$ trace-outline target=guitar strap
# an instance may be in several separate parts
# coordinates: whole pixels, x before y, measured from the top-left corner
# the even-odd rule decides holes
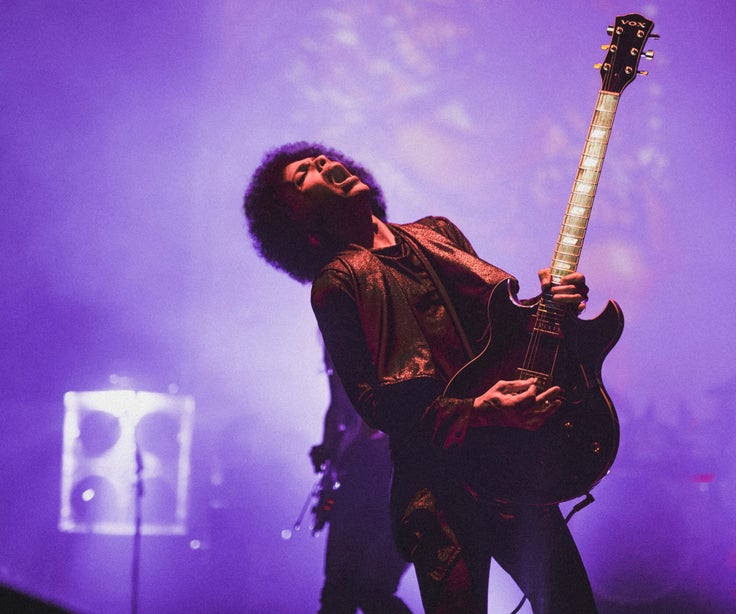
[[[467,336],[445,287],[436,271],[423,252],[421,247],[411,235],[403,229],[395,225],[391,225],[391,228],[401,236],[407,243],[422,265],[435,286],[440,296],[453,323],[463,347],[467,355],[468,360],[474,359],[475,355],[468,340]]]

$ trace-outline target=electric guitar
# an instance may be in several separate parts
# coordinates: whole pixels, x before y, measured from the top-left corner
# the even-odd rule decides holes
[[[470,429],[463,448],[472,451],[461,459],[470,485],[486,496],[498,501],[536,505],[554,504],[585,495],[607,474],[616,456],[619,440],[619,426],[615,409],[601,379],[602,362],[621,336],[624,317],[619,306],[611,299],[598,317],[591,320],[579,320],[576,310],[554,302],[548,292],[530,307],[520,304],[509,283],[503,282],[493,289],[488,306],[491,336],[484,350],[453,377],[445,390],[445,396],[457,398],[477,397],[499,380],[535,378],[541,390],[557,384],[562,388],[562,406],[536,431],[513,428]],[[552,284],[559,284],[562,277],[576,271],[619,99],[624,88],[636,78],[641,57],[651,58],[653,54],[642,49],[652,34],[653,22],[636,13],[618,17],[609,32],[612,36],[604,62],[599,65],[602,82],[551,264]]]
[[[329,521],[331,513],[335,503],[337,491],[341,486],[339,475],[336,467],[328,459],[323,465],[321,471],[321,477],[315,486],[312,496],[317,500],[312,508],[314,519],[311,529],[313,535],[319,534]]]

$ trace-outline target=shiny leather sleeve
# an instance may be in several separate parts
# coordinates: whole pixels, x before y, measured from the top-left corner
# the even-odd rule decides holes
[[[316,279],[312,292],[312,306],[326,346],[331,354],[335,368],[355,409],[367,424],[391,435],[415,429],[429,404],[442,388],[442,384],[432,378],[423,377],[380,386],[365,337],[357,303],[351,291],[352,287],[347,271],[330,270]]]

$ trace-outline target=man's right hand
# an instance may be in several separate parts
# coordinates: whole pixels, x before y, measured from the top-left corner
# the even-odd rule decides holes
[[[523,380],[500,381],[474,400],[474,408],[483,414],[488,421],[489,426],[520,428],[532,431],[536,430],[562,405],[562,400],[558,398],[561,391],[560,386],[554,386],[538,394],[535,377]]]

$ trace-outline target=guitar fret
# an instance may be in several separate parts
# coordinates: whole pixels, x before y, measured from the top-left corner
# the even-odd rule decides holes
[[[583,151],[582,155],[591,159],[597,160],[598,164],[599,169],[602,164],[604,151],[603,149],[605,145],[604,143],[600,142],[587,141]]]
[[[579,192],[590,193],[592,188],[593,190],[597,186],[599,174],[588,171],[583,169],[579,169],[575,187],[573,191]],[[582,187],[582,190],[578,189]]]
[[[576,178],[587,177],[593,180],[597,180],[597,178],[600,174],[600,165],[595,168],[585,167],[579,164],[576,174]]]
[[[577,192],[573,192],[568,203],[568,208],[565,215],[574,215],[587,216],[592,207],[593,198],[586,194],[582,194]]]
[[[567,264],[563,262],[557,262],[551,269],[553,275],[557,275],[561,277],[569,273],[575,271],[571,264]]]
[[[588,218],[590,214],[591,207],[584,204],[579,204],[571,203],[568,210],[565,215],[565,219],[572,218]]]
[[[588,181],[576,180],[573,188],[571,191],[571,195],[575,194],[579,194],[588,198],[591,204],[598,184],[598,177],[596,177],[594,181]],[[586,205],[588,203],[581,203]],[[581,204],[579,203],[573,203],[576,204]]]
[[[608,117],[600,113],[595,113],[591,122],[590,132],[589,137],[593,140],[601,140],[609,135],[611,129],[613,116]]]
[[[567,225],[565,229],[560,233],[560,237],[566,236],[575,237],[581,244],[583,240],[585,235],[585,226],[577,226]],[[558,239],[558,243],[562,243],[560,239]]]
[[[590,152],[585,152],[582,157],[580,168],[588,170],[592,169],[597,171],[600,167],[600,164],[602,159],[598,156],[594,155]]]
[[[588,215],[591,208],[590,206],[583,206],[580,204],[571,204],[567,213],[572,216],[585,217]]]
[[[563,263],[568,264],[569,268],[567,269],[572,271],[575,270],[574,266],[580,256],[580,252],[576,254],[567,254],[555,259],[555,263]]]
[[[583,237],[580,237],[570,242],[566,242],[558,241],[555,247],[555,251],[563,253],[572,250],[576,250],[579,252],[582,246],[583,242]]]
[[[581,247],[581,240],[576,240],[573,242],[558,242],[556,249],[558,252],[567,254],[579,252]]]
[[[613,116],[609,116],[600,112],[596,112],[593,117],[591,124],[590,136],[592,140],[597,140],[599,141],[605,139],[610,133]]]
[[[592,206],[593,199],[588,197],[587,195],[578,193],[573,190],[569,203],[571,205],[580,205],[588,207]]]
[[[586,208],[581,213],[580,209],[580,205],[572,205],[565,215],[565,220],[572,219],[576,220],[579,219],[585,221],[589,216],[591,208]]]
[[[589,195],[594,192],[595,184],[593,183],[588,183],[577,181],[573,192],[580,194]]]
[[[567,273],[575,271],[574,265],[577,258],[571,258],[569,259],[561,259],[554,261],[554,262],[551,268],[552,271],[562,271],[562,276],[566,275]]]
[[[584,147],[594,147],[600,144],[604,144],[607,142],[611,132],[610,127],[602,124],[598,125],[592,125],[584,143]]]
[[[593,144],[603,142],[607,142],[609,135],[610,131],[602,127],[593,127],[590,132],[585,144]]]
[[[569,262],[574,263],[576,259],[580,256],[581,248],[577,247],[578,248],[573,248],[566,252],[566,251],[555,250],[555,260],[558,261]]]

